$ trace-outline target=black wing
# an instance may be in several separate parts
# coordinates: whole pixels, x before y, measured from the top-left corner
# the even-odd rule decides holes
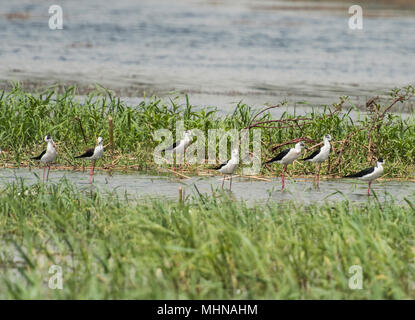
[[[94,148],[91,148],[87,150],[87,151],[80,155],[75,157],[76,158],[86,158],[91,157],[94,153]]]
[[[321,149],[320,147],[319,149],[313,152],[312,154],[305,158],[301,159],[302,160],[304,161],[313,159],[315,157],[320,153]]]
[[[226,165],[227,165],[229,161],[227,161],[214,168],[215,170],[219,170],[220,169]]]
[[[42,157],[46,152],[46,150],[44,150],[40,155],[36,157],[32,157],[31,159],[36,160],[40,160]]]
[[[179,146],[180,141],[177,141],[172,144],[174,145],[172,145],[167,148],[166,148],[163,150],[161,151],[163,152],[174,149],[178,144]]]
[[[281,152],[276,156],[270,160],[266,162],[266,164],[273,163],[271,162],[279,161],[285,157],[290,151],[291,149],[289,148],[287,149],[286,149]]]
[[[375,167],[371,167],[363,170],[354,174],[349,174],[351,175],[344,176],[344,178],[357,178],[362,177],[371,173],[375,170]]]

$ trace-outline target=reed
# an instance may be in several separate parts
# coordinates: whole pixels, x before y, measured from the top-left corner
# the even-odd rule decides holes
[[[196,197],[188,197],[185,202],[158,200],[134,200],[112,193],[81,191],[66,181],[46,187],[40,184],[28,186],[22,179],[3,188],[0,193],[0,299],[262,299],[415,299],[415,271],[414,267],[415,208],[414,197],[407,198],[404,206],[390,201],[378,203],[375,198],[358,206],[346,200],[340,202],[308,205],[295,202],[278,203],[272,202],[250,205],[236,201],[218,190],[213,197],[201,194]],[[52,265],[61,266],[63,274],[63,290],[54,290],[47,287],[50,277],[49,270]],[[350,266],[359,265],[363,272],[363,290],[349,289]]]
[[[28,93],[17,83],[11,91],[0,93],[0,147],[3,151],[1,162],[3,166],[14,167],[36,165],[29,158],[45,148],[40,142],[47,133],[54,137],[59,154],[56,166],[63,168],[81,167],[81,163],[73,158],[73,154],[80,154],[97,136],[102,136],[112,152],[107,152],[98,164],[98,169],[122,170],[131,169],[145,171],[159,171],[158,167],[153,160],[153,151],[159,142],[153,140],[154,130],[165,128],[175,132],[176,121],[183,120],[186,128],[198,128],[207,134],[209,129],[239,129],[248,128],[261,130],[262,142],[262,160],[268,159],[286,145],[299,139],[304,139],[309,147],[317,145],[324,134],[330,133],[334,139],[333,144],[333,151],[329,161],[322,167],[322,175],[340,176],[374,162],[376,157],[381,156],[387,160],[386,178],[412,178],[415,167],[415,119],[412,115],[405,119],[399,115],[392,113],[396,105],[413,98],[415,88],[409,87],[393,90],[389,102],[380,102],[373,98],[366,111],[360,111],[343,96],[339,102],[323,106],[319,109],[310,109],[309,113],[300,117],[285,113],[279,118],[272,117],[272,105],[263,110],[255,109],[241,102],[236,105],[233,111],[224,116],[219,115],[215,107],[201,109],[191,105],[188,99],[184,105],[178,103],[178,97],[165,101],[157,97],[146,99],[136,105],[129,105],[107,90],[97,90],[84,97],[78,97],[76,87],[68,87],[62,92],[52,89],[36,94]],[[289,169],[289,175],[313,174],[311,164],[298,163]],[[186,175],[193,174],[210,166],[186,165]],[[277,166],[271,172],[264,168],[261,175],[280,175],[281,168]],[[357,121],[349,115],[355,110],[358,114]]]

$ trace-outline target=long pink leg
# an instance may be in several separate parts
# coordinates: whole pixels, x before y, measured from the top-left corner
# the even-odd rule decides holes
[[[222,190],[224,188],[225,176],[224,174],[222,185]]]
[[[44,165],[43,170],[43,183],[45,183],[45,172],[46,168]]]
[[[184,157],[186,154],[186,149],[183,149],[183,158],[181,159],[180,168],[180,172],[183,172],[184,161]]]
[[[371,180],[368,184],[368,196],[370,196],[370,189],[372,181],[371,183]]]
[[[185,154],[185,150],[183,150],[183,153],[180,153],[180,162],[179,169],[181,173],[183,170],[184,158]]]
[[[232,188],[232,174],[230,177],[230,191]]]
[[[93,183],[94,181],[94,175],[95,161],[92,161],[92,165],[90,171],[90,183]]]
[[[50,169],[50,165],[48,165],[48,169],[47,174],[46,182],[48,182],[49,173]]]
[[[319,186],[319,178],[320,174],[321,164],[318,165],[317,178],[317,186]]]
[[[90,183],[92,183],[93,170],[93,166],[91,164],[90,171]]]
[[[282,177],[282,190],[284,190],[285,186],[285,174],[287,167],[288,166],[284,165]]]

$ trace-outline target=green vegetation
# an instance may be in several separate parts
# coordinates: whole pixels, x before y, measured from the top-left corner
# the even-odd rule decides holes
[[[76,97],[76,87],[67,88],[62,94],[53,88],[36,95],[24,91],[18,84],[10,92],[0,92],[0,148],[4,151],[0,157],[4,166],[21,166],[36,165],[29,158],[41,151],[45,146],[41,142],[46,134],[51,134],[56,142],[58,151],[57,165],[64,168],[78,166],[83,162],[75,160],[72,156],[84,151],[85,147],[95,144],[95,137],[103,136],[105,143],[109,142],[109,117],[113,118],[113,152],[108,147],[103,160],[98,161],[98,166],[113,170],[120,169],[159,170],[153,159],[153,150],[160,142],[153,140],[154,130],[165,128],[175,132],[176,121],[183,120],[186,129],[198,128],[207,134],[209,129],[231,129],[256,128],[261,130],[263,146],[262,151],[262,160],[267,159],[280,150],[275,148],[271,151],[270,146],[276,147],[299,138],[304,139],[309,147],[315,146],[327,132],[334,137],[332,154],[329,161],[323,165],[321,174],[336,176],[361,168],[380,156],[387,160],[385,176],[391,178],[409,178],[415,169],[415,118],[412,116],[406,119],[391,113],[394,105],[410,99],[414,96],[415,91],[413,87],[392,91],[390,101],[384,104],[375,100],[368,104],[368,110],[354,122],[349,113],[356,108],[345,98],[318,111],[310,109],[310,113],[302,117],[284,113],[280,119],[274,119],[269,111],[278,107],[272,107],[262,112],[255,110],[243,103],[239,103],[232,112],[225,116],[220,116],[215,108],[197,109],[188,102],[180,106],[175,99],[167,102],[155,97],[145,100],[137,105],[128,105],[104,89],[98,89],[84,98]],[[295,166],[290,166],[288,174],[295,175],[312,174],[313,167],[309,164],[299,163]],[[187,165],[186,169],[190,174],[206,166]],[[281,167],[275,166],[275,174],[280,174]],[[269,170],[264,168],[263,174],[270,174]]]
[[[19,181],[0,190],[0,299],[18,298],[31,299],[85,299],[130,299],[134,298],[153,299],[262,299],[309,299],[313,298],[332,299],[414,299],[415,271],[414,267],[415,207],[414,199],[407,199],[405,207],[391,202],[379,204],[374,198],[366,204],[354,205],[347,201],[321,205],[304,205],[297,203],[266,203],[250,207],[242,202],[236,202],[219,192],[213,197],[202,197],[182,203],[152,200],[141,202],[132,201],[109,194],[81,192],[66,182],[46,187],[40,184],[29,186]],[[63,273],[63,290],[48,289],[49,268],[53,265],[61,266]],[[349,290],[349,268],[354,265],[362,266],[363,273],[363,290]]]
[[[280,203],[270,202],[250,206],[243,202],[237,202],[215,189],[212,196],[187,199],[185,204],[162,199],[133,201],[119,195],[82,191],[65,181],[49,185],[36,184],[29,186],[20,180],[0,189],[0,299],[18,298],[63,299],[104,298],[189,299],[274,299],[342,299],[415,298],[414,239],[415,199],[407,199],[404,205],[389,201],[381,204],[373,197],[365,204],[354,205],[348,201],[309,205],[293,202]],[[310,148],[320,142],[323,135],[329,133],[334,137],[332,154],[329,162],[323,166],[322,174],[337,176],[355,170],[379,156],[387,158],[386,177],[409,177],[415,168],[415,117],[404,118],[391,113],[394,105],[412,98],[415,92],[412,87],[392,91],[389,103],[376,100],[368,103],[367,113],[359,114],[357,121],[349,115],[356,108],[344,97],[337,103],[300,117],[285,113],[278,119],[273,118],[272,111],[280,106],[270,106],[263,110],[255,110],[241,102],[227,116],[220,116],[215,108],[197,109],[188,102],[180,106],[175,99],[168,102],[155,98],[146,99],[138,105],[129,105],[105,90],[100,89],[83,98],[77,97],[75,88],[68,88],[62,93],[51,89],[37,95],[26,92],[17,85],[12,91],[0,93],[0,119],[1,163],[5,166],[29,166],[35,164],[29,159],[45,147],[40,142],[47,133],[53,135],[59,153],[58,166],[65,168],[81,165],[72,157],[93,143],[97,136],[103,136],[107,144],[110,140],[109,117],[113,120],[113,150],[108,145],[104,158],[97,164],[109,170],[159,170],[153,161],[153,150],[159,144],[151,138],[155,130],[165,128],[175,131],[176,121],[183,120],[186,129],[198,128],[206,133],[210,129],[259,129],[262,137],[262,160],[267,159],[290,143],[302,138]],[[63,269],[63,290],[53,290],[48,287],[49,269],[54,264]],[[348,285],[350,276],[349,268],[354,265],[361,266],[363,271],[363,290],[351,290]],[[311,172],[312,166],[299,163],[289,169],[292,176]],[[186,172],[195,173],[208,165],[187,165]],[[277,165],[273,174],[279,174],[281,169]],[[264,167],[263,175],[272,174]]]

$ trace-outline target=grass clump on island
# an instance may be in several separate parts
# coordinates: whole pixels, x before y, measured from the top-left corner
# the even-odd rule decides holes
[[[200,129],[207,134],[209,129],[260,129],[262,140],[262,161],[268,159],[287,146],[286,142],[293,142],[297,139],[304,139],[308,147],[314,147],[320,142],[323,135],[329,133],[334,139],[332,144],[333,150],[328,162],[322,166],[322,175],[340,176],[363,167],[381,156],[387,160],[385,178],[407,178],[412,176],[415,168],[415,118],[411,116],[405,120],[399,115],[390,113],[395,105],[411,99],[415,93],[413,86],[391,91],[390,101],[385,104],[375,99],[368,102],[367,114],[361,115],[357,121],[352,120],[349,113],[357,108],[345,97],[341,97],[340,102],[325,106],[318,112],[310,108],[310,113],[300,117],[285,113],[278,119],[273,118],[270,111],[284,104],[268,107],[262,110],[255,109],[243,103],[237,104],[232,112],[224,116],[219,115],[215,107],[199,109],[192,106],[187,98],[184,105],[177,104],[178,99],[173,99],[167,102],[155,97],[144,100],[137,105],[130,105],[115,96],[105,89],[97,90],[82,98],[77,97],[75,87],[66,88],[62,93],[52,88],[38,94],[30,94],[16,84],[12,91],[0,93],[0,148],[4,151],[0,156],[3,166],[26,166],[37,165],[29,158],[38,154],[45,146],[41,142],[46,134],[51,134],[57,146],[58,152],[57,167],[66,168],[78,167],[83,163],[72,158],[94,144],[97,137],[102,136],[107,145],[109,141],[109,117],[113,118],[113,150],[106,149],[103,159],[96,163],[98,167],[109,169],[155,171],[159,169],[153,158],[153,150],[160,142],[153,139],[154,132],[158,129],[169,129],[174,133],[177,121],[184,120],[185,129]],[[289,175],[313,174],[313,166],[307,163],[297,162],[295,166],[289,166]],[[208,167],[204,165],[186,165],[186,172],[193,173]],[[272,174],[280,174],[282,166],[275,166]],[[263,168],[262,174],[270,174],[267,168]]]
[[[216,193],[217,197],[202,196],[190,199],[183,203],[162,200],[132,201],[116,195],[80,191],[67,182],[46,186],[39,184],[28,186],[21,180],[2,189],[0,193],[0,299],[330,299],[415,299],[414,280],[415,197],[407,198],[405,205],[395,204],[391,201],[379,204],[375,199],[359,206],[346,201],[327,204],[267,203],[250,206],[227,197],[225,193]],[[363,290],[349,289],[349,280],[356,271],[350,272],[351,266],[360,266],[363,273]],[[49,289],[49,281],[56,271],[48,273],[52,265],[60,266],[63,279],[62,290]]]

